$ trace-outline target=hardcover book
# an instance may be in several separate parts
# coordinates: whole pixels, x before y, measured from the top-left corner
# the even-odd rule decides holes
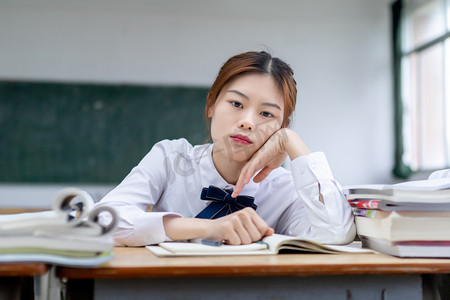
[[[354,216],[358,235],[386,239],[391,241],[426,240],[430,241],[435,240],[450,240],[450,212],[446,211],[442,212],[398,211],[378,211],[371,217]]]
[[[365,246],[384,253],[400,257],[428,257],[449,258],[450,256],[450,241],[404,241],[394,242],[389,240],[371,237],[360,236],[363,245]]]

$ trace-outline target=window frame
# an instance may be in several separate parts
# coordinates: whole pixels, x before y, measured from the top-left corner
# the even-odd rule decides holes
[[[414,173],[425,171],[434,171],[432,170],[422,170],[414,171],[404,160],[405,147],[404,140],[404,113],[402,89],[402,61],[404,57],[420,53],[440,43],[449,43],[450,37],[450,32],[447,18],[448,18],[446,10],[444,13],[445,33],[429,41],[413,47],[407,51],[403,51],[403,25],[404,1],[398,0],[391,4],[392,24],[392,37],[393,73],[393,86],[394,108],[395,146],[393,175],[399,178],[406,179]],[[443,0],[445,9],[450,9],[449,4],[449,0]],[[446,103],[450,105],[447,101],[449,95],[444,95],[444,110]],[[449,167],[448,149],[446,149],[447,161],[446,169]],[[444,87],[446,83],[445,70],[445,60],[444,63]],[[446,146],[449,147],[449,141],[445,141]],[[450,94],[450,87],[446,90]],[[449,129],[444,127],[444,131]],[[450,122],[447,118],[446,123]],[[448,137],[448,133],[445,135]],[[444,49],[445,52],[445,44]]]

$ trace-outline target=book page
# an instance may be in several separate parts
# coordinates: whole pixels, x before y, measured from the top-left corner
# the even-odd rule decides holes
[[[52,210],[48,211],[4,215],[0,216],[0,233],[5,234],[13,234],[34,232],[39,229],[51,229],[63,226],[73,227],[81,223],[84,219],[88,218],[89,214],[93,207],[94,202],[87,192],[74,188],[66,188],[59,191],[52,203]]]
[[[431,180],[429,179],[446,178],[450,178],[450,169],[446,169],[442,170],[436,171],[431,174],[430,175],[428,179]]]
[[[393,186],[394,189],[415,190],[421,190],[428,191],[446,189],[450,189],[450,177],[448,178],[438,178],[425,180],[411,181],[395,184]]]
[[[176,253],[213,253],[218,252],[222,253],[239,252],[247,252],[263,250],[267,250],[267,245],[263,243],[258,242],[246,245],[229,245],[213,246],[196,243],[184,242],[164,242],[157,245],[171,252]]]
[[[373,251],[366,249],[361,249],[361,244],[356,243],[348,245],[333,245],[323,244],[313,241],[309,240],[301,239],[295,237],[277,234],[263,238],[263,241],[268,244],[271,251],[276,252],[283,249],[292,250],[299,252],[303,251],[306,252],[327,253],[331,254],[342,253],[370,253]]]

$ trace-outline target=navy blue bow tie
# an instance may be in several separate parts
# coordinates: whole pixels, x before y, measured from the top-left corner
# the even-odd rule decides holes
[[[212,219],[219,218],[237,211],[242,209],[246,207],[251,207],[256,210],[257,205],[253,204],[254,202],[254,198],[250,196],[237,196],[236,198],[232,198],[231,195],[233,191],[232,189],[222,189],[212,185],[207,188],[202,188],[201,199],[204,200],[212,201],[209,205],[196,216],[196,218]]]

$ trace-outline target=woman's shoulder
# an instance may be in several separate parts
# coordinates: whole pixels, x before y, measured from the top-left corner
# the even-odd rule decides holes
[[[182,150],[186,149],[191,149],[193,146],[184,138],[180,138],[178,139],[171,139],[173,140],[165,139],[160,141],[155,144],[154,147],[160,147],[166,149],[178,149]]]
[[[184,137],[179,139],[171,139],[173,140],[166,139],[159,142],[154,145],[154,147],[162,148],[165,153],[169,154],[188,155],[186,156],[196,157],[205,151],[211,144],[193,145],[187,140]]]

